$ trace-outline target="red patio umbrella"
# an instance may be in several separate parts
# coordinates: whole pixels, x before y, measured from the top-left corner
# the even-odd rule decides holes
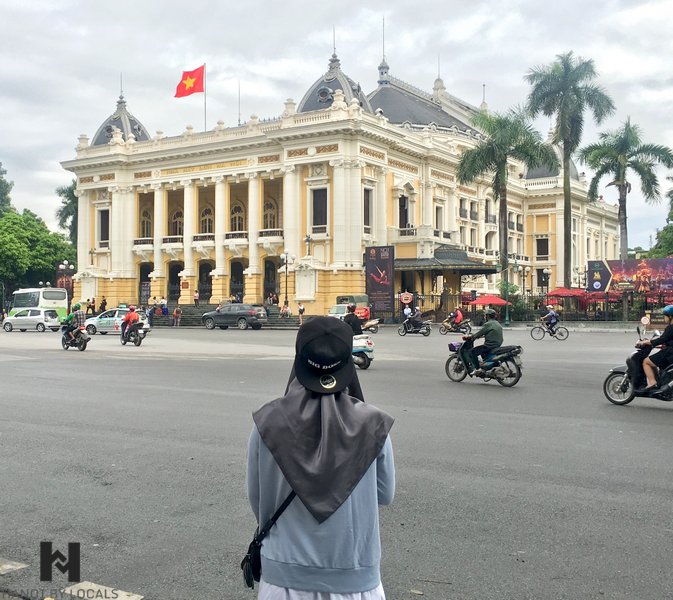
[[[584,297],[586,293],[585,289],[574,288],[570,288],[560,287],[548,292],[547,296],[550,297],[566,298],[575,297]]]
[[[479,305],[483,306],[488,305],[503,306],[511,303],[506,301],[498,296],[492,295],[485,295],[480,297],[473,301],[469,302],[470,305]]]

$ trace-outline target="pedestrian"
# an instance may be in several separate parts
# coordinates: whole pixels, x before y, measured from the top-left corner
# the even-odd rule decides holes
[[[90,300],[91,299],[87,298],[86,303],[86,310],[85,315],[88,315],[90,312],[91,307]]]
[[[174,310],[173,313],[173,326],[178,327],[180,326],[182,311],[178,304]]]
[[[272,304],[277,305],[279,304],[279,298],[278,296],[274,291],[272,299]]]
[[[101,313],[105,311],[107,307],[107,301],[105,296],[104,295],[100,304],[99,309]]]
[[[168,310],[167,301],[165,297],[166,296],[162,296],[159,303],[161,309],[162,315],[167,316],[168,314]]]
[[[248,445],[247,484],[249,503],[261,528],[287,498],[290,502],[264,539],[261,549],[261,577],[258,599],[330,599],[332,593],[341,600],[385,600],[380,577],[380,544],[378,506],[390,504],[394,495],[395,479],[392,447],[389,434],[394,418],[365,402],[351,356],[352,340],[351,329],[339,320],[328,317],[314,317],[300,329],[296,339],[296,356],[284,396],[266,404],[253,414],[254,423]]]
[[[299,323],[300,327],[303,323],[303,317],[305,310],[305,308],[302,302],[298,302],[298,309]]]
[[[87,309],[88,312],[89,308],[91,310],[91,314],[95,316],[96,314],[96,303],[95,298],[91,298],[91,300]]]
[[[404,311],[403,309],[404,318],[407,319],[411,317],[412,311],[412,310],[409,304],[405,304]]]
[[[148,306],[145,313],[147,318],[148,323],[150,328],[153,327],[153,321],[155,309],[154,309],[148,305]]]
[[[232,293],[229,298],[229,302],[232,304],[236,302],[236,296]]]
[[[199,305],[199,300],[200,296],[198,288],[196,289],[195,290],[193,295],[194,301],[194,306],[198,307]]]

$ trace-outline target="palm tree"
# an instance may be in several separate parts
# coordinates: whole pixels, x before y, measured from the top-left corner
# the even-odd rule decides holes
[[[596,172],[591,181],[588,194],[590,200],[596,199],[599,181],[608,174],[612,179],[608,186],[616,186],[619,196],[620,251],[620,260],[628,259],[628,243],[626,201],[632,186],[627,177],[628,170],[633,171],[640,179],[642,193],[646,201],[653,202],[661,200],[659,184],[655,169],[658,164],[673,168],[673,151],[666,146],[642,143],[640,127],[632,125],[629,117],[620,129],[599,135],[600,142],[588,145],[580,151],[580,159]]]
[[[543,143],[541,135],[533,129],[522,110],[511,110],[505,114],[480,112],[473,117],[472,122],[486,137],[473,148],[467,150],[462,154],[458,167],[457,177],[461,184],[467,184],[488,173],[492,175],[491,185],[495,200],[499,200],[499,216],[498,220],[500,264],[503,275],[504,287],[508,290],[508,235],[507,218],[508,214],[507,197],[508,163],[512,159],[521,161],[530,169],[544,164],[550,168],[558,167],[558,160],[552,147]]]
[[[78,199],[75,193],[76,185],[76,181],[74,178],[70,185],[58,187],[55,191],[57,195],[61,198],[61,205],[56,212],[57,221],[60,228],[68,230],[68,236],[73,245],[77,247],[78,211]]]
[[[597,77],[593,60],[586,60],[576,56],[571,51],[557,56],[556,61],[546,66],[539,66],[529,70],[525,78],[532,86],[528,101],[528,107],[532,115],[536,116],[541,113],[550,117],[556,114],[556,121],[551,142],[562,145],[564,204],[564,287],[570,287],[571,281],[572,253],[570,163],[573,152],[580,146],[584,123],[584,113],[587,108],[592,112],[594,120],[597,124],[614,112],[614,105],[611,99],[600,86],[592,82]]]

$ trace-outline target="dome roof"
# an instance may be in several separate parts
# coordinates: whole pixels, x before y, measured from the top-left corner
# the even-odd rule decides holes
[[[355,97],[365,112],[373,113],[369,101],[360,86],[342,72],[339,60],[335,52],[330,59],[328,71],[311,86],[298,105],[297,113],[321,110],[331,107],[334,97],[334,93],[337,89],[341,89],[344,95],[344,100],[348,105]]]
[[[150,137],[145,127],[132,115],[126,110],[126,102],[121,94],[117,102],[117,109],[98,129],[92,140],[91,146],[107,145],[112,138],[113,127],[118,128],[122,133],[124,141],[128,141],[130,133],[134,136],[136,141],[148,141]]]
[[[557,177],[560,175],[561,167],[563,160],[563,155],[561,147],[557,145],[551,145],[556,155],[560,165],[551,169],[546,166],[541,166],[528,170],[523,177],[528,180],[552,177]],[[572,158],[570,161],[570,179],[577,181],[580,179],[578,170]]]

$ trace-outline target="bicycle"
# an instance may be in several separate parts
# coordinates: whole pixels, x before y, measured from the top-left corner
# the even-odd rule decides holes
[[[545,334],[549,334],[552,337],[560,341],[566,340],[569,335],[568,329],[562,326],[557,326],[553,334],[548,324],[544,323],[541,325],[534,326],[531,330],[531,337],[535,340],[542,340],[545,336]]]

